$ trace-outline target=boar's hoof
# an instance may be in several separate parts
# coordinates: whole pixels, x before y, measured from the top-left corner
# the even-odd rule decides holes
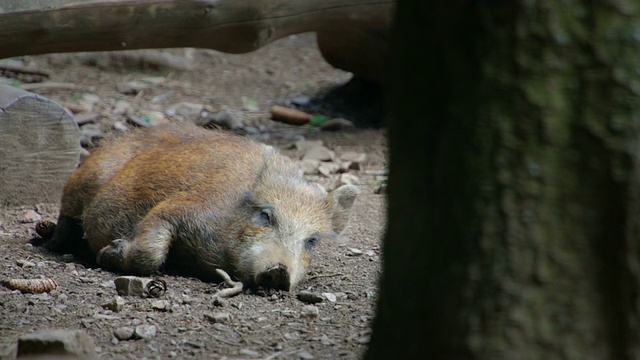
[[[121,239],[113,240],[111,244],[101,249],[98,253],[96,259],[97,264],[101,267],[108,270],[120,270],[123,262],[123,258],[124,250],[126,246],[127,240]]]
[[[288,271],[286,265],[278,264],[257,275],[256,280],[256,285],[259,287],[281,290],[290,291],[290,279]]]

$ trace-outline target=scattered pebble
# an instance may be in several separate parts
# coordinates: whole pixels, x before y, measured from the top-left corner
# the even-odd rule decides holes
[[[230,313],[225,312],[222,312],[218,313],[205,313],[204,316],[207,320],[213,323],[228,323],[231,321],[231,317]]]
[[[259,355],[259,353],[255,351],[248,349],[241,349],[240,351],[239,349],[239,354],[251,357],[258,357]]]
[[[29,267],[34,267],[37,265],[33,262],[25,259],[19,259],[17,260],[16,261],[17,265],[24,268]]]
[[[292,103],[299,106],[305,106],[309,104],[311,100],[309,96],[303,95],[299,95],[292,100]]]
[[[155,325],[139,325],[135,327],[134,336],[139,339],[148,339],[153,337],[156,335],[157,329]]]
[[[24,223],[33,223],[42,219],[41,215],[34,210],[27,210],[29,211],[25,212],[21,219],[19,219],[19,222]]]
[[[359,249],[355,248],[348,248],[349,252],[347,255],[350,256],[359,256],[363,254],[363,251]]]
[[[348,151],[340,155],[340,159],[344,161],[348,161],[361,163],[365,161],[366,159],[366,153],[362,153],[350,151]]]
[[[320,127],[321,130],[326,131],[333,131],[350,130],[355,128],[355,125],[351,121],[341,118],[334,118],[323,123]]]
[[[113,333],[116,338],[121,341],[129,340],[129,339],[133,338],[135,330],[133,328],[129,327],[121,327],[117,329],[113,332]]]
[[[296,295],[299,300],[304,302],[313,304],[322,302],[323,298],[320,294],[312,292],[306,291],[301,291]]]
[[[294,143],[294,147],[299,150],[305,152],[309,151],[312,148],[323,146],[323,141],[321,140],[299,140]]]
[[[358,177],[352,174],[348,173],[343,173],[336,177],[336,178],[333,185],[333,189],[336,189],[341,186],[346,185],[352,185],[356,184],[359,180]]]
[[[103,308],[110,310],[114,312],[119,312],[123,309],[125,304],[125,300],[121,297],[120,296],[116,296],[113,300],[109,302],[102,305]]]
[[[165,300],[155,300],[151,302],[151,306],[153,310],[161,311],[165,311],[170,310],[171,306],[169,302]]]
[[[320,165],[322,163],[318,160],[314,159],[304,159],[298,163],[300,167],[306,175],[314,175],[318,174]]]
[[[303,160],[309,159],[313,159],[321,161],[330,161],[334,159],[335,155],[333,151],[328,148],[324,146],[317,146],[311,148],[307,150],[303,157]]]
[[[336,302],[337,300],[337,296],[332,293],[322,293],[322,296],[330,302]]]
[[[305,350],[303,350],[297,353],[297,354],[300,359],[310,360],[314,359],[314,356],[312,354]]]
[[[313,319],[319,316],[319,312],[318,308],[314,305],[306,305],[304,306],[303,306],[300,312],[301,317],[303,317]]]
[[[17,358],[28,357],[43,357],[63,356],[67,355],[80,358],[97,358],[94,342],[88,334],[80,330],[56,330],[47,330],[40,332],[23,335],[18,338],[17,353]]]
[[[24,243],[23,249],[27,251],[33,251],[34,248],[32,244],[30,243],[26,243],[25,245]]]

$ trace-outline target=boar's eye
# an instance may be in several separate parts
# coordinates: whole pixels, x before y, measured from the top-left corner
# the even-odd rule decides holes
[[[269,207],[262,207],[256,215],[255,220],[256,223],[261,226],[265,227],[269,227],[273,226],[273,208]]]
[[[319,239],[318,235],[316,233],[305,240],[305,248],[307,251],[311,251],[315,246]]]

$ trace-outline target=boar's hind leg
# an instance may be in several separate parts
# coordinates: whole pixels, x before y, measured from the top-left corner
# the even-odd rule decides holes
[[[140,223],[136,234],[132,240],[118,239],[113,241],[111,244],[100,250],[97,256],[97,264],[108,269],[139,275],[148,275],[158,271],[165,260],[173,237],[170,224],[167,221],[161,220],[160,211],[156,208],[149,213]]]

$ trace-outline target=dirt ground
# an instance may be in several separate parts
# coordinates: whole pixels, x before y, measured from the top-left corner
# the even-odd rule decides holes
[[[296,290],[265,295],[246,292],[228,299],[221,307],[213,304],[214,284],[180,276],[162,275],[167,284],[163,310],[153,298],[126,297],[123,309],[117,313],[102,307],[117,296],[113,280],[120,275],[81,265],[27,244],[35,236],[34,223],[24,217],[29,210],[35,210],[45,219],[56,221],[59,204],[31,204],[25,207],[0,209],[0,279],[51,277],[59,284],[59,289],[49,294],[24,294],[0,287],[0,359],[13,359],[18,336],[46,329],[82,329],[93,339],[100,358],[109,359],[203,358],[220,359],[353,359],[361,356],[368,343],[377,291],[377,279],[380,272],[380,244],[385,222],[385,197],[373,191],[383,178],[379,173],[386,168],[386,145],[383,128],[365,128],[380,121],[382,100],[363,85],[340,87],[350,80],[351,74],[333,68],[322,59],[311,33],[282,39],[250,54],[232,55],[206,50],[178,49],[165,52],[178,60],[179,66],[152,66],[143,60],[115,59],[105,53],[88,60],[76,55],[50,55],[15,59],[21,64],[35,67],[49,74],[48,83],[64,83],[49,87],[35,87],[31,91],[64,104],[83,105],[94,118],[92,123],[83,126],[86,147],[95,146],[101,137],[131,128],[130,116],[152,118],[181,102],[206,105],[214,111],[225,110],[242,120],[247,133],[262,141],[282,147],[285,153],[295,158],[301,155],[286,145],[298,139],[320,139],[339,156],[348,151],[367,153],[362,169],[352,171],[363,191],[356,202],[350,225],[338,243],[322,244],[313,261],[307,278]],[[295,105],[314,114],[346,118],[360,125],[355,130],[331,132],[314,130],[277,123],[270,119],[269,108],[276,104],[291,106]],[[155,325],[156,335],[148,339],[118,341],[114,335],[116,328]],[[324,301],[315,305],[319,311],[316,317],[296,295],[301,289],[326,294]],[[311,179],[329,187],[337,175],[309,175]],[[230,313],[230,320],[213,324],[206,315]],[[137,85],[141,88],[134,91],[126,90]],[[16,84],[16,79],[4,80]]]

